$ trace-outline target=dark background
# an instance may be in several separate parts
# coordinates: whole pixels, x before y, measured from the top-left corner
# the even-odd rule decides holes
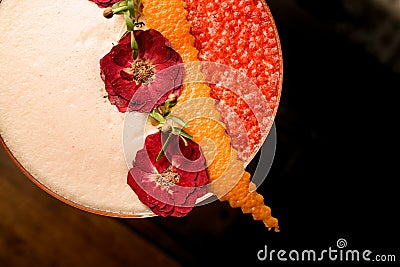
[[[156,218],[142,220],[106,218],[76,210],[52,198],[37,188],[17,170],[2,152],[0,156],[0,266],[81,266],[225,266],[229,265],[264,266],[283,263],[257,260],[257,252],[265,246],[273,250],[312,249],[320,251],[329,247],[336,248],[336,241],[340,238],[347,239],[348,249],[371,250],[374,254],[394,254],[400,262],[398,207],[398,188],[395,183],[398,178],[398,141],[397,92],[400,88],[400,14],[400,1],[358,0],[267,0],[280,35],[284,61],[284,78],[282,96],[276,120],[277,134],[277,146],[275,160],[265,182],[258,189],[280,222],[281,233],[270,232],[259,222],[224,203],[217,202],[197,208],[184,219]],[[380,265],[395,265],[392,263],[380,263]],[[333,264],[328,259],[322,263]],[[289,261],[288,266],[297,264]]]

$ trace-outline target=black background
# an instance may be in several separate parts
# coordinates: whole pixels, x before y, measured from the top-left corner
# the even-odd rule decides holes
[[[347,249],[371,250],[375,254],[395,254],[400,261],[399,244],[399,221],[397,217],[398,189],[396,181],[399,177],[398,172],[397,129],[398,117],[396,91],[400,90],[400,75],[394,71],[390,65],[383,63],[360,43],[353,42],[349,36],[337,26],[342,22],[352,23],[339,1],[268,1],[280,35],[284,62],[284,78],[282,96],[276,120],[277,132],[277,147],[274,164],[266,180],[259,189],[272,209],[273,215],[279,218],[281,233],[267,232],[261,223],[254,222],[248,214],[238,219],[220,235],[210,240],[213,244],[211,250],[207,240],[202,240],[195,246],[200,250],[208,248],[209,256],[196,255],[198,266],[203,266],[213,258],[215,263],[223,265],[228,262],[236,266],[242,264],[247,266],[281,264],[278,260],[258,262],[256,253],[266,245],[272,250],[311,249],[320,251],[329,247],[336,248],[336,241],[340,238],[347,239]],[[326,259],[323,263],[337,264]],[[296,265],[292,261],[287,265]]]

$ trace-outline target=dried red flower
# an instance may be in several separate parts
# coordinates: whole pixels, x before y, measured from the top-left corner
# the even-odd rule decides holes
[[[97,4],[100,8],[104,8],[109,7],[118,2],[122,0],[88,0],[91,1]]]
[[[141,202],[148,206],[156,214],[164,217],[167,216],[182,217],[192,210],[198,198],[204,196],[206,192],[205,186],[209,180],[205,159],[198,144],[190,140],[187,140],[187,146],[178,135],[172,135],[163,157],[157,161],[155,161],[162,147],[162,142],[167,138],[167,134],[159,132],[146,137],[144,148],[137,152],[133,165],[128,174],[128,183],[138,196]]]
[[[163,104],[172,92],[178,97],[182,89],[183,69],[183,62],[181,57],[171,46],[170,42],[159,32],[150,28],[149,30],[138,30],[134,31],[134,36],[138,46],[138,56],[136,60],[133,60],[131,44],[131,34],[126,34],[111,50],[111,51],[100,60],[101,75],[111,104],[116,105],[120,112],[132,111],[149,112],[155,107]]]

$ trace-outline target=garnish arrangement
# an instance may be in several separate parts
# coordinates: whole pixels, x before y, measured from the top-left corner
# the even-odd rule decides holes
[[[170,43],[157,31],[151,29],[149,30],[135,30],[124,35],[119,41],[117,45],[113,47],[111,51],[100,60],[101,76],[105,83],[110,102],[117,107],[120,112],[132,111],[145,112],[149,112],[156,107],[162,105],[172,93],[179,97],[182,87],[183,70],[178,64],[182,63],[182,59],[176,51],[172,49]]]
[[[255,191],[256,186],[250,182],[250,174],[244,171],[244,162],[251,154],[245,147],[238,145],[239,140],[230,137],[234,132],[234,126],[229,123],[223,110],[218,107],[219,101],[223,100],[237,113],[244,124],[250,138],[250,148],[253,152],[261,146],[262,142],[260,127],[269,126],[255,124],[255,116],[240,98],[245,98],[249,95],[238,96],[232,95],[226,90],[205,83],[183,84],[185,73],[184,63],[196,62],[200,60],[207,60],[229,65],[229,59],[239,70],[242,66],[223,47],[234,48],[228,43],[220,45],[228,37],[226,29],[218,34],[214,25],[231,25],[235,31],[235,21],[232,15],[243,1],[230,1],[233,6],[223,0],[216,4],[198,0],[140,0],[110,1],[91,0],[104,9],[103,16],[109,19],[116,15],[123,15],[126,25],[126,31],[115,46],[100,61],[101,77],[104,82],[110,103],[116,106],[119,112],[137,112],[148,113],[152,123],[159,131],[146,137],[144,148],[138,151],[127,176],[127,182],[143,204],[147,205],[156,215],[182,217],[192,210],[197,200],[209,192],[215,195],[222,201],[228,201],[232,207],[240,207],[244,213],[251,213],[256,220],[262,220],[267,228],[279,230],[277,220],[271,216],[270,208],[264,204],[264,198]],[[272,61],[247,64],[245,74],[255,79],[257,86],[267,82],[272,87],[261,87],[263,94],[268,95],[267,100],[273,100],[272,113],[276,112],[275,102],[279,97],[276,73],[280,71],[280,61],[273,57]],[[250,17],[258,28],[259,19],[267,16],[263,5],[257,1],[246,1],[246,9],[243,5],[239,10],[247,10],[240,19],[245,24]],[[216,120],[197,118],[195,111],[185,108],[185,101],[194,100],[203,101],[202,110]],[[265,39],[261,42],[254,39],[255,34],[264,36],[264,33],[256,29],[247,36],[251,42],[246,44],[252,47],[262,45]],[[206,34],[212,33],[220,41],[214,48],[207,40]],[[268,66],[270,75],[258,75],[256,69],[263,69],[261,64]],[[205,13],[212,14],[215,23],[210,25],[205,22],[210,20]],[[240,38],[246,38],[240,35],[233,43],[244,43]],[[225,18],[218,10],[221,6],[224,10]],[[265,36],[268,36],[270,28],[263,24],[266,28]],[[213,140],[212,147],[204,140],[208,139]],[[212,161],[209,157],[210,150],[214,151]],[[247,55],[239,60],[249,60]],[[199,100],[205,97],[213,101]],[[234,49],[244,49],[238,45]]]
[[[147,112],[160,132],[147,136],[145,142],[145,147],[137,152],[133,167],[128,174],[128,183],[141,200],[145,204],[157,215],[181,217],[187,214],[194,206],[197,199],[206,193],[206,189],[201,187],[209,182],[205,159],[198,144],[192,141],[193,137],[184,130],[187,123],[180,118],[172,115],[170,110],[175,104],[182,90],[183,71],[181,56],[171,47],[171,43],[159,32],[153,29],[141,30],[135,28],[142,28],[145,24],[139,21],[142,5],[140,0],[127,0],[118,2],[99,2],[98,6],[106,8],[102,14],[107,18],[111,18],[115,15],[123,15],[126,23],[126,32],[115,46],[100,60],[101,76],[104,82],[110,103],[116,106],[120,112]],[[188,159],[193,165],[182,167]],[[194,163],[198,164],[197,169]]]

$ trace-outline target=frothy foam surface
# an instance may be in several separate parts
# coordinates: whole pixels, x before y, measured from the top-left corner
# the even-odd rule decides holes
[[[126,183],[128,168],[124,158],[122,137],[124,116],[104,98],[106,94],[99,72],[99,59],[105,55],[117,41],[125,25],[120,15],[108,21],[102,15],[103,11],[92,2],[83,0],[55,0],[51,1],[3,0],[0,5],[0,23],[2,30],[0,37],[0,134],[15,157],[33,177],[52,191],[75,203],[95,210],[125,214],[150,214],[149,209],[139,201],[135,194]],[[147,115],[143,114],[135,114],[138,127],[131,127],[133,140],[129,143],[134,147],[133,152],[143,147],[143,131]]]

